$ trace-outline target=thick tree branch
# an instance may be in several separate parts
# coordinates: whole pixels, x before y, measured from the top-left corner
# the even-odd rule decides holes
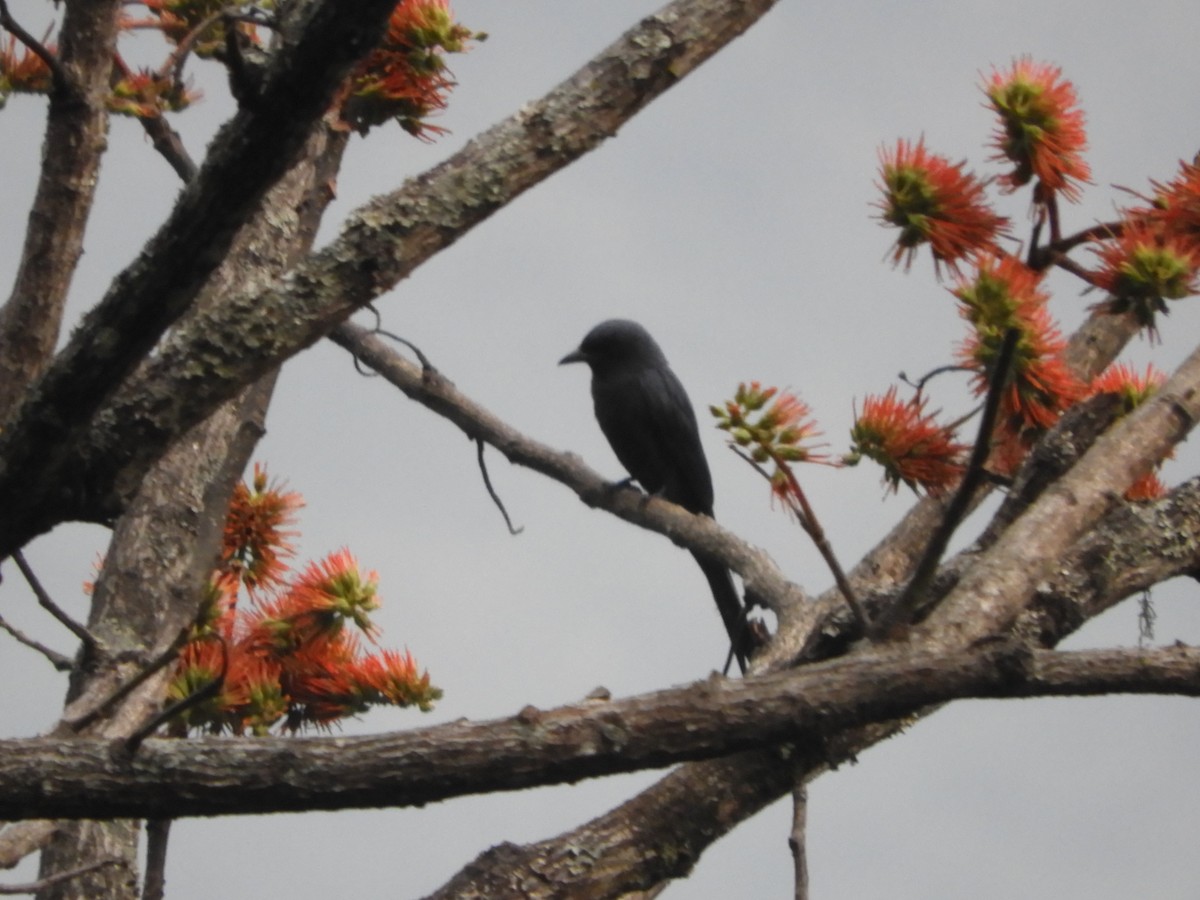
[[[854,726],[892,719],[932,704],[964,697],[996,698],[1127,693],[1166,693],[1200,697],[1200,649],[1179,646],[1157,650],[1118,650],[1065,653],[1026,649],[1016,643],[999,643],[968,652],[876,652],[737,682],[716,677],[693,685],[614,702],[590,702],[544,712],[529,707],[510,719],[481,723],[454,723],[389,735],[351,738],[150,740],[130,759],[103,740],[36,739],[0,742],[0,817],[150,817],[417,805],[471,793],[568,782],[584,777],[656,767],[807,737],[812,740]]]
[[[684,875],[712,842],[790,791],[803,772],[810,778],[912,724],[915,715],[876,725],[838,731],[827,729],[814,740],[790,744],[785,754],[775,750],[755,751],[680,767],[625,804],[565,834],[526,846],[503,845],[475,860],[433,896],[449,898],[466,895],[479,888],[488,897],[521,897],[521,890],[536,887],[539,896],[553,896],[553,889],[563,884],[591,886],[594,896],[612,896]],[[1198,476],[1155,504],[1119,507],[1067,556],[1017,625],[1016,632],[1052,646],[1097,612],[1164,579],[1200,570],[1200,480]],[[784,631],[768,649],[775,665],[787,665],[788,654],[776,652]],[[844,614],[844,605],[831,588],[821,603]],[[964,567],[966,553],[948,565]],[[579,871],[579,859],[592,861],[586,871]],[[881,584],[890,584],[890,572],[882,573]]]
[[[0,502],[11,509],[9,520],[0,524],[0,556],[66,516],[103,517],[108,485],[120,480],[134,480],[180,434],[247,384],[322,337],[353,312],[391,288],[421,264],[516,197],[612,136],[626,121],[746,29],[774,5],[775,0],[677,0],[638,25],[556,89],[478,137],[455,156],[391,194],[379,197],[352,215],[335,241],[299,265],[275,287],[232,295],[222,307],[191,317],[101,412],[90,435],[74,434],[74,444],[47,460],[24,454],[0,475]],[[83,470],[94,491],[88,496],[68,492],[73,508],[59,496],[72,481],[66,474]],[[170,279],[168,304],[175,304],[181,281]],[[118,282],[117,289],[128,295],[133,286]],[[194,189],[206,181],[203,171]],[[84,332],[95,332],[94,319]]]
[[[55,84],[50,96],[41,171],[12,293],[0,313],[0,422],[7,418],[29,385],[46,367],[59,335],[66,298],[81,253],[107,137],[109,79],[118,31],[117,22],[121,4],[118,0],[67,3],[60,36],[59,59],[54,63]]]
[[[963,646],[977,640],[1004,633],[1031,600],[1039,584],[1047,579],[1060,560],[1087,531],[1120,501],[1121,495],[1138,477],[1147,472],[1200,421],[1200,347],[1196,347],[1154,397],[1102,434],[1074,467],[1044,491],[1040,498],[1007,528],[1002,536],[965,572],[961,581],[927,622],[919,628],[918,640],[932,640],[944,646]]]
[[[0,558],[66,517],[86,515],[90,504],[107,495],[104,484],[92,482],[79,470],[78,445],[97,407],[146,355],[167,329],[189,307],[228,250],[238,230],[258,208],[263,195],[296,160],[315,123],[329,107],[334,92],[354,63],[377,42],[395,0],[297,0],[299,27],[283,41],[266,72],[259,102],[242,109],[219,133],[197,177],[185,188],[170,217],[139,257],[117,279],[0,434],[0,505],[6,513],[0,524]],[[207,407],[206,414],[274,366],[263,367]],[[142,469],[167,450],[164,441]],[[201,414],[187,424],[191,426],[205,418]]]

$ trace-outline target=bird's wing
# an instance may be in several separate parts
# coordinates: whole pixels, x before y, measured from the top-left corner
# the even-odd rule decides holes
[[[659,493],[691,511],[711,515],[713,504],[712,481],[700,440],[693,407],[681,383],[668,367],[643,367],[596,386],[596,416],[621,464],[648,492]]]

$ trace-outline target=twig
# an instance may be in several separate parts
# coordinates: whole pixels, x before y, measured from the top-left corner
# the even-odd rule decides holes
[[[1061,239],[1060,220],[1057,199],[1057,194],[1051,192],[1046,200],[1045,207],[1048,216],[1050,228],[1050,241],[1051,245],[1057,244]]]
[[[33,894],[38,893],[44,889],[98,870],[110,866],[125,866],[125,862],[119,859],[109,858],[70,870],[53,874],[35,881],[22,884],[0,885],[0,895],[10,895]]]
[[[228,669],[229,659],[228,646],[224,638],[218,636],[222,654],[221,672],[215,678],[203,687],[168,706],[127,738],[124,743],[125,750],[131,755],[135,753],[145,739],[154,733],[161,725],[187,710],[215,696],[223,688]]]
[[[382,316],[373,304],[366,304],[364,308],[372,313],[375,319],[375,323],[366,336],[380,335],[401,344],[411,350],[418,360],[422,367],[423,375],[428,375],[437,371],[428,358],[424,354],[417,345],[401,337],[382,328]],[[358,354],[352,351],[353,362],[356,369],[362,377],[376,377],[380,375],[380,371],[364,370]]]
[[[888,637],[896,625],[910,623],[943,555],[951,537],[970,507],[972,497],[986,476],[984,467],[991,448],[991,440],[1004,388],[1007,382],[1019,335],[1018,329],[1010,328],[1005,335],[991,377],[978,433],[966,471],[940,525],[931,537],[911,578],[895,604],[880,614],[871,631],[871,637],[876,640]]]
[[[794,894],[795,900],[808,900],[809,892],[809,880],[806,849],[807,789],[802,773],[798,773],[796,782],[792,789],[793,809],[792,829],[787,840],[794,860]]]
[[[0,25],[31,51],[40,58],[50,71],[55,84],[55,90],[64,91],[70,87],[71,82],[66,72],[62,67],[56,55],[21,26],[12,16],[8,8],[6,0],[0,0]]]
[[[143,890],[140,900],[163,900],[165,893],[165,868],[169,835],[172,819],[153,818],[146,821],[147,847],[146,868],[143,884]]]
[[[189,183],[196,175],[198,168],[185,147],[180,136],[167,122],[164,116],[138,116],[147,135],[151,138],[154,149],[166,160],[185,183]]]
[[[365,308],[374,315],[375,323],[369,334],[387,338],[408,348],[417,358],[422,367],[423,375],[427,377],[436,374],[437,370],[429,359],[416,344],[382,328],[382,318],[378,310],[371,304],[367,304]],[[523,532],[523,526],[515,527],[501,499],[492,485],[484,457],[485,443],[481,437],[473,438],[478,447],[477,460],[484,483],[490,497],[502,514],[510,534],[515,536]],[[362,362],[358,355],[352,351],[353,364],[362,377],[377,377],[379,372],[363,368]]]
[[[25,559],[22,551],[18,550],[11,555],[19,569],[37,598],[40,605],[81,641],[90,653],[94,654],[98,649],[98,643],[93,635],[83,626],[74,620],[57,605],[45,590]]]
[[[927,382],[938,375],[950,372],[969,371],[974,371],[972,367],[952,364],[937,367],[931,370],[914,383],[905,372],[901,371],[898,376],[901,381],[911,386],[920,394]]]
[[[839,589],[853,613],[860,634],[865,634],[870,625],[870,618],[855,592],[839,562],[806,496],[790,468],[780,467],[789,483],[789,490],[784,500],[801,526],[813,541],[833,575]],[[731,449],[770,483],[772,478],[761,465],[737,446],[732,444]]]
[[[0,628],[7,632],[20,643],[32,649],[46,657],[57,671],[70,671],[74,666],[73,661],[68,657],[29,637],[0,616]]]
[[[1058,253],[1053,259],[1053,264],[1058,267],[1075,275],[1093,287],[1097,286],[1095,275],[1078,263],[1066,256]]]
[[[516,536],[523,532],[524,527],[514,527],[507,511],[501,499],[493,488],[485,462],[484,454],[485,444],[482,438],[475,438],[478,450],[477,457],[480,470],[484,483],[489,495],[503,516],[510,535]]]
[[[87,713],[67,723],[72,730],[78,732],[96,721],[148,679],[175,659],[190,635],[191,624],[182,628],[170,645],[156,658]]]

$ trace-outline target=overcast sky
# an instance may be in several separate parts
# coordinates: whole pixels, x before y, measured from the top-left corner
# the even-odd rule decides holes
[[[1121,185],[1142,190],[1200,149],[1200,12],[1194,0],[782,3],[755,28],[638,116],[614,140],[510,205],[423,267],[379,303],[388,328],[415,342],[459,388],[532,437],[579,453],[604,474],[623,475],[592,419],[585,368],[554,365],[600,319],[635,317],[657,337],[700,411],[722,523],[769,551],[787,573],[815,595],[831,580],[801,533],[769,505],[763,483],[725,448],[703,410],[749,378],[794,388],[813,406],[833,451],[844,451],[854,400],[949,360],[962,326],[926,255],[907,275],[884,258],[893,236],[871,218],[879,146],[923,135],[933,151],[987,168],[991,116],[981,105],[980,76],[1022,54],[1064,67],[1087,113],[1095,185],[1063,215],[1067,231],[1111,218]],[[686,552],[584,505],[563,488],[489,454],[491,478],[523,534],[510,538],[479,480],[474,447],[454,428],[383,383],[357,376],[344,351],[323,343],[286,366],[257,457],[304,495],[302,561],[348,545],[381,579],[383,642],[408,646],[447,694],[434,714],[381,710],[345,729],[356,734],[575,702],[600,684],[623,696],[703,678],[724,659],[724,634],[703,580]],[[1121,699],[959,703],[812,785],[808,836],[814,898],[1195,898],[1200,875],[1194,844],[1200,822],[1200,725],[1193,700]],[[416,896],[435,888],[488,845],[544,839],[609,809],[658,776],[654,773],[448,803],[417,810],[182,821],[173,832],[167,889],[173,900],[226,897]],[[650,1],[457,0],[458,18],[491,39],[451,63],[460,83],[439,123],[452,132],[431,146],[388,128],[352,145],[323,237],[355,206],[455,152],[468,138],[547,91],[660,4]],[[71,297],[75,316],[94,302],[170,209],[179,184],[133,121],[115,121],[88,248]],[[667,898],[790,897],[789,805],[780,802],[719,843]],[[912,498],[884,497],[877,468],[804,471],[804,485],[847,567],[888,532]],[[0,274],[8,294],[39,162],[44,101],[18,96],[0,115]],[[0,726],[7,737],[36,734],[54,721],[65,685],[41,658],[7,640],[0,649]],[[82,617],[87,607],[79,589],[106,537],[100,529],[75,525],[36,542],[27,554],[55,597]],[[1126,358],[1171,370],[1200,336],[1200,299],[1175,305],[1157,347],[1135,340]],[[1156,588],[1157,642],[1200,641],[1195,581]],[[199,69],[206,101],[174,121],[195,156],[231,107],[218,72]],[[3,615],[63,650],[74,649],[9,570],[0,591]],[[1139,639],[1133,601],[1090,624],[1068,647],[1130,645]],[[1058,277],[1052,310],[1069,329],[1096,298]],[[37,32],[54,10],[39,0],[9,0],[14,14]],[[948,412],[966,408],[962,384],[943,378],[933,395]],[[1165,474],[1171,483],[1197,473],[1198,453],[1186,446]],[[1027,194],[1000,203],[1026,235]]]

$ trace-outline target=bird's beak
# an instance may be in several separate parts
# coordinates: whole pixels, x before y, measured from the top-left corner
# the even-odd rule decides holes
[[[576,349],[562,358],[558,364],[561,365],[578,362],[587,362],[587,356],[582,349]]]

